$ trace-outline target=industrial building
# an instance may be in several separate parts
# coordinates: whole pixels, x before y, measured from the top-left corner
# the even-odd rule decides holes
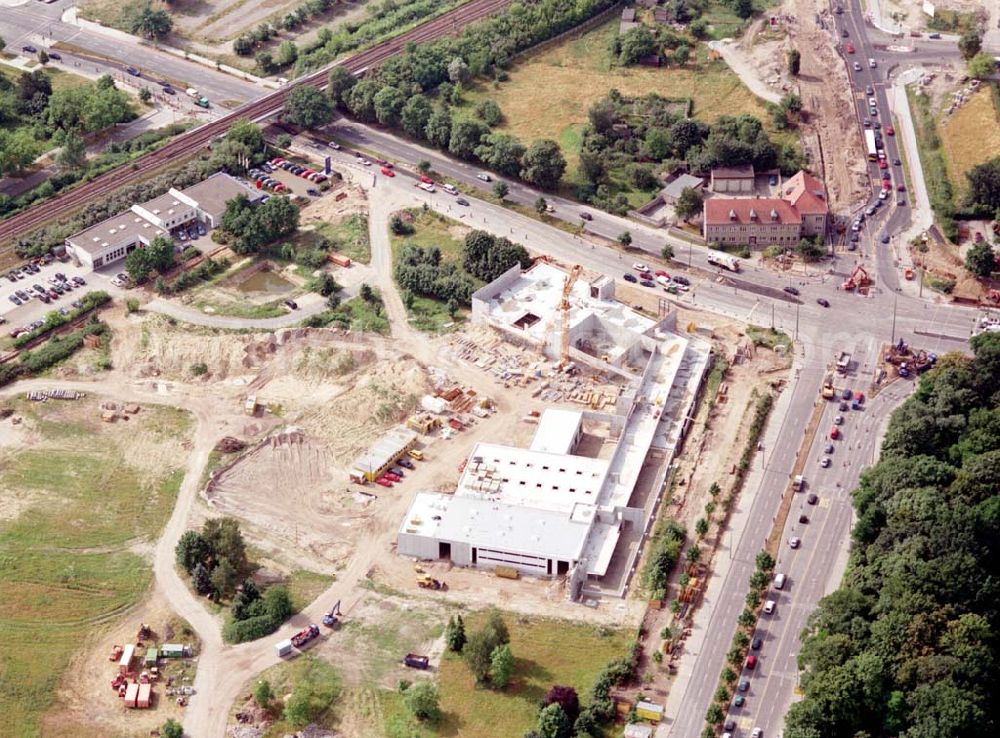
[[[351,480],[373,482],[381,476],[391,467],[408,451],[414,447],[418,436],[413,430],[403,427],[399,427],[389,431],[383,436],[355,461],[352,467]]]
[[[227,202],[243,194],[252,202],[259,202],[267,195],[251,188],[226,173],[218,172],[204,180],[183,190],[171,188],[165,193],[145,203],[134,204],[130,210],[101,222],[64,240],[67,251],[80,262],[91,269],[97,269],[125,258],[133,250],[147,246],[158,236],[171,238],[172,231],[200,219],[209,228],[218,227]]]
[[[542,261],[524,272],[518,265],[472,295],[472,320],[493,327],[509,340],[535,349],[557,363],[555,371],[591,370],[615,377],[623,388],[612,411],[544,409],[528,449],[480,441],[473,448],[453,494],[418,493],[397,533],[397,553],[423,560],[444,559],[458,565],[494,570],[498,566],[512,567],[531,577],[568,576],[575,600],[589,581],[607,576],[620,542],[640,539],[650,524],[656,502],[632,499],[647,456],[664,463],[652,487],[657,498],[662,490],[665,470],[682,439],[709,362],[710,350],[706,341],[675,333],[676,314],[669,312],[655,321],[614,300],[614,282],[604,277],[588,282],[575,270],[569,274]],[[610,454],[598,459],[579,452],[584,426],[589,423],[606,428],[613,448]],[[635,558],[639,547],[628,544],[624,556]]]

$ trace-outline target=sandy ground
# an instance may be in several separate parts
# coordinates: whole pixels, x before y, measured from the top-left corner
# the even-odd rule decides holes
[[[922,10],[923,0],[880,0],[883,17],[902,25],[909,29],[918,30],[928,28],[929,17]],[[987,14],[984,8],[992,0],[932,0],[936,10],[948,10],[966,13],[980,13],[984,21]]]

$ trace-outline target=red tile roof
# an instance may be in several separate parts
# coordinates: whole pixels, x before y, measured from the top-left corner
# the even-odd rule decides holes
[[[784,224],[801,224],[802,220],[798,212],[787,202],[781,199],[763,198],[709,198],[704,203],[704,221],[706,225],[740,224],[742,225],[779,223]]]
[[[821,181],[803,171],[800,171],[784,183],[781,189],[781,198],[793,206],[800,213],[809,215],[813,214],[826,215],[829,211],[829,206],[826,197],[825,189]]]

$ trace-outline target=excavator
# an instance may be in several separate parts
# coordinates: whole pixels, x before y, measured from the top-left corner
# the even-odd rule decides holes
[[[842,284],[842,288],[846,291],[851,291],[855,289],[863,290],[871,285],[871,281],[867,272],[862,265],[857,265],[847,280]]]

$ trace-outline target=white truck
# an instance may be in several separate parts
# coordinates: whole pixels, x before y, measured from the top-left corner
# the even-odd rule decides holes
[[[739,259],[732,255],[724,252],[714,251],[709,251],[707,258],[708,263],[717,266],[724,268],[730,271],[736,272],[740,272],[740,263]]]

